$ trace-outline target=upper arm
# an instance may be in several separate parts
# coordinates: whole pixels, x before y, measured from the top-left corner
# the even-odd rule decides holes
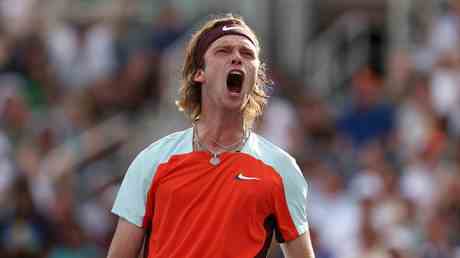
[[[281,248],[286,258],[314,258],[314,253],[310,237],[310,234],[308,230],[306,232],[295,239],[281,244]]]
[[[147,194],[150,188],[152,178],[156,170],[157,163],[145,149],[138,155],[130,165],[126,174],[118,191],[112,210],[113,213],[138,226],[139,227],[144,227],[147,225],[143,225],[146,210]]]
[[[273,200],[274,214],[276,218],[277,226],[276,224],[277,234],[276,235],[279,242],[289,241],[295,239],[306,232],[308,230],[307,209],[307,191],[308,187],[306,181],[294,160],[290,159],[284,159],[275,168],[280,176],[275,185],[272,192]]]
[[[120,218],[108,253],[108,258],[133,258],[138,257],[144,238],[145,232],[143,228],[137,226],[122,218]]]
[[[146,229],[149,228],[148,221],[146,218],[146,210],[147,194],[151,186],[151,181],[155,171],[157,163],[146,149],[138,155],[130,165],[118,192],[112,211],[115,214],[119,217],[118,223],[109,251],[108,258],[132,258],[139,257],[139,253],[145,237]]]

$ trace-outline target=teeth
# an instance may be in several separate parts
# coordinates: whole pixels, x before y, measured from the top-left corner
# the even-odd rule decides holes
[[[243,72],[238,70],[234,70],[229,72],[231,73],[230,74],[244,75],[243,74]]]

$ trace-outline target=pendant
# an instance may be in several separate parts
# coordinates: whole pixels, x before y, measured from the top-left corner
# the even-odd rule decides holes
[[[215,166],[219,165],[220,161],[220,160],[217,154],[212,154],[212,156],[209,162],[210,162],[211,165]]]

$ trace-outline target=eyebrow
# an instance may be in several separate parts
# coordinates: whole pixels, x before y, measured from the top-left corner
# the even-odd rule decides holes
[[[237,44],[239,45],[232,44],[228,42],[223,42],[218,45],[212,47],[212,49],[217,49],[222,48],[229,49],[236,48],[240,48],[246,51],[250,51],[254,53],[254,54],[257,53],[257,49],[254,48],[256,47],[251,47],[245,44]]]

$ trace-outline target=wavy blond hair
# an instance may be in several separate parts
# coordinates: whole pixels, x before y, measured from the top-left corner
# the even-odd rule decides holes
[[[252,37],[256,46],[258,58],[260,53],[260,45],[254,32],[244,21],[241,17],[230,14],[224,16],[213,18],[206,22],[197,32],[193,34],[186,48],[185,59],[182,72],[181,86],[179,92],[179,99],[175,102],[180,111],[184,112],[187,117],[193,121],[198,120],[201,113],[201,84],[193,80],[197,71],[207,64],[200,65],[201,60],[196,60],[197,42],[209,31],[225,22],[231,21],[244,27],[249,32],[253,34]],[[251,128],[256,118],[261,115],[269,97],[266,91],[266,89],[271,83],[266,74],[266,68],[265,63],[261,62],[257,74],[257,78],[251,92],[250,91],[248,100],[243,109],[244,128]]]

